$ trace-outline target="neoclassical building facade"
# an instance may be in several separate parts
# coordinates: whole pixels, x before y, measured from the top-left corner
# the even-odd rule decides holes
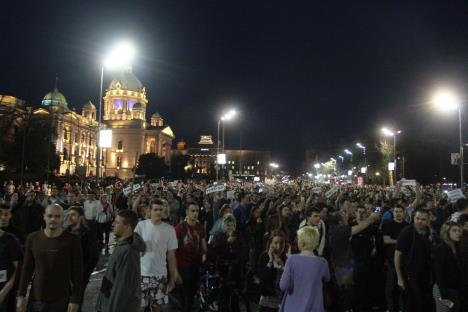
[[[153,114],[147,121],[146,115],[149,102],[146,96],[146,89],[133,73],[131,67],[128,68],[116,75],[106,90],[103,100],[103,108],[101,129],[112,129],[112,147],[101,150],[100,172],[102,176],[114,176],[125,179],[133,176],[133,170],[140,155],[147,153],[154,153],[163,158],[169,164],[171,156],[171,146],[175,135],[172,130],[158,113]],[[45,95],[39,108],[30,109],[31,113],[48,119],[54,126],[56,130],[52,139],[55,143],[57,153],[60,158],[60,166],[58,174],[63,175],[69,174],[96,175],[97,146],[99,129],[98,116],[98,110],[94,104],[90,102],[84,104],[80,113],[68,107],[68,103],[65,97],[57,88]],[[8,108],[26,111],[25,102],[15,98],[17,101],[7,100],[1,101],[0,104]]]

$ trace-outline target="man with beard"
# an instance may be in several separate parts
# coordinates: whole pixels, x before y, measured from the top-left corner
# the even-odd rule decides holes
[[[23,244],[28,234],[39,230],[43,227],[44,223],[43,221],[44,207],[36,201],[36,193],[33,191],[28,191],[25,196],[24,200],[20,201],[16,207],[14,207],[12,212],[13,218],[12,222],[14,226],[18,229],[21,234],[19,238]]]
[[[78,311],[81,295],[83,270],[82,265],[82,254],[80,240],[74,235],[64,231],[62,227],[64,216],[63,208],[57,204],[52,204],[47,207],[44,214],[45,229],[31,233],[26,240],[25,254],[20,281],[17,300],[17,312],[26,311],[26,295],[30,282],[32,281],[31,291],[29,296],[28,311],[63,311],[74,312]]]

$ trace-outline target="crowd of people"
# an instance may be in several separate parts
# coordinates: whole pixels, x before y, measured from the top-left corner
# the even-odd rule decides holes
[[[100,257],[107,255],[108,259],[95,307],[95,311],[183,311],[190,311],[200,304],[200,293],[211,294],[202,301],[210,300],[204,309],[214,311],[236,311],[245,310],[298,312],[343,311],[402,311],[411,312],[468,311],[468,200],[464,198],[453,200],[437,185],[426,186],[318,185],[308,180],[297,179],[265,185],[257,182],[229,181],[218,184],[219,188],[212,188],[206,181],[120,181],[97,187],[90,183],[58,186],[30,182],[20,186],[4,182],[0,205],[0,311],[81,311],[86,287]]]

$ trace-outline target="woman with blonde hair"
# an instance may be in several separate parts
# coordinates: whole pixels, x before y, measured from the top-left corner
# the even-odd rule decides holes
[[[325,259],[314,255],[314,251],[318,245],[319,235],[317,230],[309,226],[305,226],[297,231],[297,241],[298,247],[301,253],[289,256],[286,262],[280,282],[280,288],[284,293],[280,309],[280,311],[308,312],[312,311],[317,312],[324,312],[323,289],[323,282],[330,281],[330,275],[328,263]]]
[[[459,248],[459,244],[462,232],[460,225],[452,221],[448,221],[442,225],[440,235],[442,241],[437,247],[434,252],[434,261],[435,283],[433,289],[433,293],[436,304],[436,308],[437,312],[453,311],[456,312],[461,311],[460,304],[463,288],[462,262]]]

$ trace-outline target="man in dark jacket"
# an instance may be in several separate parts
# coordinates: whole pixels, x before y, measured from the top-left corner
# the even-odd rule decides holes
[[[24,198],[20,199],[19,203],[13,209],[12,213],[13,217],[12,220],[12,224],[19,230],[21,234],[19,238],[22,239],[26,239],[27,235],[33,232],[40,230],[44,225],[43,216],[45,208],[37,202],[36,197],[36,193],[33,191],[29,191]],[[20,242],[24,244],[24,240]]]
[[[99,251],[96,238],[92,231],[87,228],[84,224],[84,211],[82,207],[76,206],[69,207],[68,218],[69,225],[66,230],[71,233],[79,237],[81,244],[83,259],[83,284],[82,291],[81,304],[82,304],[86,287],[89,281],[89,279],[99,259]]]
[[[145,252],[145,244],[142,239],[134,230],[138,222],[138,216],[133,210],[122,210],[117,215],[113,224],[113,231],[116,237],[117,242],[114,251],[108,261],[108,266],[102,281],[100,292],[98,296],[96,307],[96,311],[103,312],[115,312],[120,311],[131,312],[135,312],[139,311],[141,298],[140,279],[140,253]]]

